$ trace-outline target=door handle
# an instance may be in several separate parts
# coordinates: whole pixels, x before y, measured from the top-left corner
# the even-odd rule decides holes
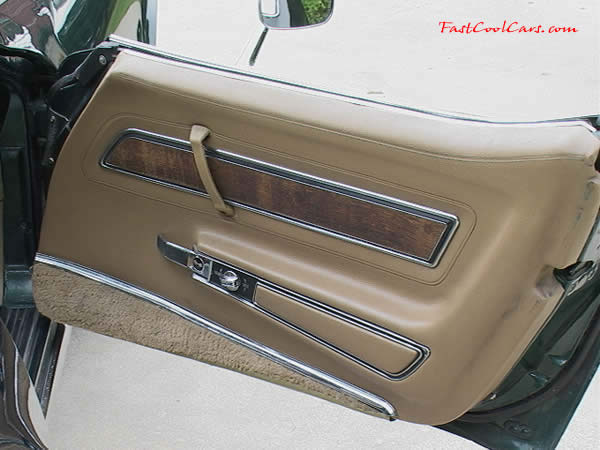
[[[206,150],[204,145],[204,141],[210,133],[209,129],[203,126],[197,125],[193,125],[190,134],[190,142],[192,147],[194,158],[199,175],[213,205],[216,210],[226,216],[230,217],[234,215],[234,209],[225,203],[215,183],[209,168],[206,156]]]
[[[157,248],[166,259],[188,269],[193,279],[201,283],[244,302],[249,304],[253,301],[255,289],[258,282],[257,277],[198,250],[195,245],[190,249],[168,241],[161,235],[157,235]]]

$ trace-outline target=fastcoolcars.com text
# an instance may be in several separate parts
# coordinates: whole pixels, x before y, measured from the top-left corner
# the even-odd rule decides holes
[[[466,24],[456,24],[450,21],[439,21],[440,31],[442,34],[447,33],[471,34],[476,33],[534,33],[538,34],[545,33],[551,34],[556,33],[576,33],[579,31],[576,27],[558,26],[554,25],[547,27],[540,25],[533,26],[521,24],[517,21],[510,22],[505,20],[501,26],[491,26],[482,21],[476,23],[470,22]]]

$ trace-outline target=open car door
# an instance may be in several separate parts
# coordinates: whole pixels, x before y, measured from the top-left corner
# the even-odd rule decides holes
[[[591,237],[600,203],[599,176],[594,166],[600,142],[586,119],[541,123],[501,124],[445,117],[313,90],[163,54],[155,48],[120,40],[93,53],[102,67],[98,85],[81,114],[70,114],[81,105],[83,87],[73,87],[81,77],[57,82],[49,101],[59,130],[50,136],[68,135],[58,152],[45,155],[52,168],[33,280],[35,300],[40,312],[54,320],[203,361],[298,389],[359,410],[388,418],[442,426],[493,446],[491,429],[515,439],[547,439],[547,430],[527,414],[542,403],[526,403],[545,394],[570,368],[572,382],[586,386],[597,364],[597,334],[595,330],[597,242]],[[595,350],[593,357],[576,359],[581,352]],[[562,410],[577,406],[564,400]]]

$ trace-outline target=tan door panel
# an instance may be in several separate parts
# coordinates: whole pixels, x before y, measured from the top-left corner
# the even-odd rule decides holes
[[[554,279],[551,271],[576,262],[600,206],[600,197],[594,164],[600,144],[590,128],[582,121],[506,125],[457,120],[352,100],[206,67],[188,65],[129,50],[121,53],[68,137],[54,169],[38,252],[100,272],[156,295],[262,345],[387,400],[398,418],[428,424],[447,423],[470,409],[498,385],[557,306],[563,289]],[[198,251],[267,283],[256,289],[257,298],[228,293],[209,281],[194,279],[187,263],[176,264],[162,255],[156,244],[158,235],[187,251]],[[206,142],[208,165],[220,192],[235,210],[231,219],[217,213],[199,181],[188,142],[191,128],[199,123],[212,131]],[[414,353],[369,331],[370,327],[388,332],[431,352],[411,375],[400,380],[386,378],[368,365],[392,374],[411,364]],[[278,295],[288,291],[350,318],[344,321]],[[279,294],[263,289],[279,285]],[[261,308],[284,320],[276,320]]]
[[[365,329],[339,319],[329,313],[316,309],[266,287],[260,285],[256,287],[255,298],[256,304],[268,312],[333,345],[377,368],[391,375],[402,373],[412,364],[416,361],[419,355],[416,350]]]

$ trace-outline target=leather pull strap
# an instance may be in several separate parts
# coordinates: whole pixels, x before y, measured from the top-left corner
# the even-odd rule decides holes
[[[207,192],[216,210],[229,217],[233,216],[234,212],[233,208],[225,203],[215,184],[206,159],[206,150],[203,143],[210,133],[210,130],[205,127],[198,125],[194,125],[191,130],[190,136],[190,140],[198,173]]]

